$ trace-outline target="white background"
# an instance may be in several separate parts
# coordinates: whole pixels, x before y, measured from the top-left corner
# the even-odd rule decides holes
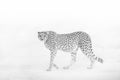
[[[37,0],[31,1],[33,0],[22,0],[18,1],[14,0],[3,0],[1,1],[0,2],[0,80],[57,80],[62,80],[60,79],[67,80],[65,79],[74,80],[78,80],[83,79],[87,80],[89,79],[94,80],[98,79],[103,80],[108,80],[106,79],[113,80],[119,80],[120,70],[120,35],[120,4],[119,0],[78,0]],[[44,71],[48,68],[49,62],[49,51],[45,48],[43,43],[38,40],[37,36],[37,32],[40,31],[45,31],[50,30],[55,31],[58,33],[68,33],[76,31],[83,31],[87,32],[91,36],[93,44],[94,52],[96,55],[104,59],[104,64],[96,63],[93,69],[91,70],[86,69],[87,65],[89,64],[89,60],[84,56],[80,50],[78,51],[77,60],[76,64],[71,67],[70,70],[63,70],[62,67],[68,64],[69,64],[70,57],[69,53],[59,52],[55,60],[55,64],[56,63],[60,66],[59,70],[52,69],[54,70],[52,72],[48,72]]]

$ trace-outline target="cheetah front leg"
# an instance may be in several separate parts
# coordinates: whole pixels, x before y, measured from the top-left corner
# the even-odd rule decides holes
[[[52,66],[54,66],[57,70],[59,67],[55,64],[53,62],[56,55],[56,51],[51,51],[50,57],[50,61],[49,68],[48,67],[47,71],[51,71],[52,70]]]
[[[71,60],[69,65],[62,68],[65,69],[69,69],[76,61],[76,52],[72,52],[71,55]]]

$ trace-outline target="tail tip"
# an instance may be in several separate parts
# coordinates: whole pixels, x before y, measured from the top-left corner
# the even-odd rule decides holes
[[[103,59],[99,58],[98,57],[98,62],[103,63],[105,61]]]
[[[101,59],[101,63],[105,62],[103,61],[105,60]]]

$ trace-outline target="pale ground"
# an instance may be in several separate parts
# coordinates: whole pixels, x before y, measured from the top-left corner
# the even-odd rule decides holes
[[[104,63],[102,64],[96,62],[96,63],[93,69],[88,69],[86,68],[89,63],[89,59],[88,61],[87,58],[80,53],[80,55],[78,52],[77,60],[76,64],[75,64],[68,70],[63,70],[62,68],[63,66],[68,64],[70,58],[66,58],[66,57],[70,57],[66,54],[62,54],[64,53],[62,51],[60,55],[58,51],[58,56],[55,58],[59,58],[54,60],[57,60],[55,61],[60,67],[59,71],[53,68],[53,71],[49,72],[46,71],[47,67],[48,67],[49,59],[49,55],[46,50],[46,54],[45,51],[41,52],[38,54],[35,53],[36,51],[33,53],[36,55],[25,55],[27,56],[21,55],[16,55],[14,56],[10,54],[9,52],[10,56],[5,56],[1,59],[0,68],[0,80],[62,80],[81,80],[79,79],[86,80],[119,80],[120,78],[120,60],[119,58],[120,54],[120,50],[116,50],[118,49],[114,50],[105,50],[101,51],[102,53],[101,57],[104,59]],[[15,50],[16,53],[14,54],[19,53],[26,54],[25,51],[17,51]],[[22,50],[22,48],[20,49]],[[80,58],[82,59],[79,59]]]
[[[0,3],[0,80],[120,80],[120,11],[120,7],[119,0],[1,0]],[[67,33],[77,31],[83,31],[87,32],[91,36],[93,44],[94,53],[98,56],[102,58],[103,58],[104,62],[103,64],[96,62],[93,69],[90,70],[85,68],[89,65],[89,60],[85,57],[79,49],[77,57],[77,62],[68,70],[63,70],[62,67],[68,65],[70,60],[70,56],[69,53],[60,52],[60,50],[57,55],[54,62],[61,68],[57,71],[54,67],[51,72],[47,72],[46,69],[48,68],[49,64],[49,51],[44,47],[43,43],[38,40],[37,33],[39,31],[46,31],[49,30],[55,31],[58,33]]]
[[[18,28],[12,27],[8,28],[9,27],[5,28],[2,28],[1,37],[1,43],[0,70],[0,80],[81,80],[79,79],[86,80],[119,80],[120,78],[120,52],[119,43],[118,45],[108,46],[106,47],[102,45],[100,46],[95,44],[94,46],[93,44],[94,52],[95,54],[100,57],[104,59],[104,63],[102,64],[96,62],[93,69],[87,69],[87,67],[89,64],[89,60],[85,57],[79,49],[77,57],[77,62],[68,70],[63,70],[62,67],[68,65],[70,60],[70,56],[69,53],[66,53],[59,51],[54,62],[61,68],[58,70],[57,71],[54,67],[53,70],[51,72],[47,72],[46,69],[48,68],[49,60],[49,50],[48,50],[45,48],[43,43],[38,40],[37,36],[37,32],[34,32],[37,30],[25,28],[20,29],[18,26]],[[14,29],[13,30],[11,33],[10,28]],[[104,45],[106,45],[105,43],[104,41]],[[99,43],[100,41],[96,42]]]

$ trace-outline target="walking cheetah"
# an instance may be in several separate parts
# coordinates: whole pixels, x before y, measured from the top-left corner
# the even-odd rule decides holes
[[[91,62],[88,68],[90,69],[90,67],[91,69],[95,61],[96,60],[101,63],[103,63],[103,59],[100,58],[95,56],[95,54],[93,54],[92,47],[92,45],[90,37],[87,33],[80,31],[67,34],[57,34],[56,32],[50,31],[44,31],[42,32],[38,32],[38,37],[40,41],[44,41],[44,43],[46,47],[47,48],[49,49],[51,53],[50,56],[51,56],[50,59],[49,69],[48,67],[47,71],[51,71],[51,70],[53,66],[57,69],[58,69],[58,66],[55,64],[53,62],[54,59],[58,50],[61,50],[62,51],[71,53],[71,61],[69,65],[65,67],[62,68],[66,69],[69,69],[71,65],[72,66],[76,61],[76,55],[79,47],[83,53],[89,58]]]

